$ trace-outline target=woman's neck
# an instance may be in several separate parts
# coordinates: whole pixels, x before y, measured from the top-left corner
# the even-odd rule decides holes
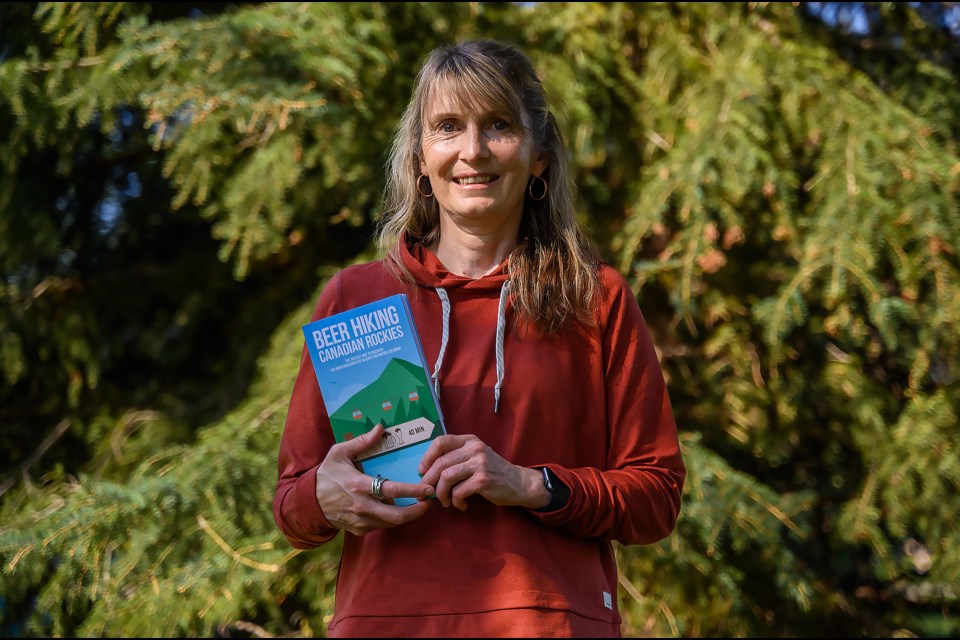
[[[442,225],[440,239],[436,245],[429,247],[448,271],[452,273],[474,279],[484,276],[495,270],[507,257],[517,244],[516,232],[484,234],[472,232],[452,225]]]

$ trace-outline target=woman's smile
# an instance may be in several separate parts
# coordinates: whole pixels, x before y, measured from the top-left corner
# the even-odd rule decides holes
[[[454,182],[464,187],[483,187],[490,184],[498,179],[498,176],[487,174],[477,174],[473,175],[467,175],[453,178]]]

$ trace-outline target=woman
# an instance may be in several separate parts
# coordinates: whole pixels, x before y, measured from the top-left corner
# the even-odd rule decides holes
[[[278,525],[294,547],[306,549],[324,544],[346,530],[330,636],[454,637],[535,636],[620,636],[616,570],[612,542],[649,545],[671,534],[678,516],[685,469],[663,376],[640,309],[623,276],[597,258],[576,223],[563,142],[531,63],[517,48],[491,41],[470,41],[433,50],[422,68],[395,139],[379,236],[384,259],[344,269],[325,286],[314,312],[315,319],[396,293],[407,292],[439,396],[448,434],[435,439],[421,461],[422,483],[377,482],[357,471],[351,460],[376,441],[383,428],[336,446],[306,351],[293,391],[279,454],[279,477],[273,510]],[[371,486],[387,498],[414,497],[420,500],[407,508],[385,504],[372,495]]]

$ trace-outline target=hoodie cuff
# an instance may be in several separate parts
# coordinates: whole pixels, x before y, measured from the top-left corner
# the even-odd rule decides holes
[[[304,535],[320,543],[327,541],[336,535],[339,530],[330,523],[325,516],[318,502],[316,492],[316,472],[319,467],[315,467],[298,478],[291,495],[287,497],[292,507],[287,516],[297,523]]]

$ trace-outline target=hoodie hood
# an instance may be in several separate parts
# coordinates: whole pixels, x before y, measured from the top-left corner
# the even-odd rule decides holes
[[[399,252],[403,265],[413,277],[417,284],[423,287],[434,288],[441,287],[447,289],[461,288],[473,291],[498,291],[509,280],[508,267],[508,260],[505,260],[491,272],[479,278],[474,279],[449,272],[438,259],[435,254],[419,245],[410,247],[404,242],[400,242]]]
[[[496,331],[495,349],[497,380],[494,390],[494,413],[498,412],[500,396],[506,373],[505,369],[504,346],[506,327],[506,313],[510,287],[509,276],[507,272],[508,260],[505,260],[491,272],[476,280],[449,272],[432,252],[419,245],[411,247],[402,239],[398,249],[403,264],[419,286],[432,289],[440,299],[442,308],[442,325],[441,344],[432,375],[435,391],[439,399],[441,371],[448,341],[451,312],[451,305],[448,290],[457,288],[467,291],[499,291],[499,300]]]

